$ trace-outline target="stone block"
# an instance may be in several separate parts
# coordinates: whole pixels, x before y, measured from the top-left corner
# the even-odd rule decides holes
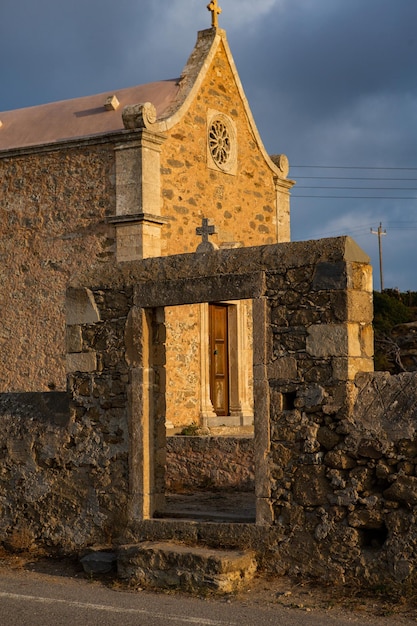
[[[346,288],[347,280],[346,264],[343,262],[334,263],[328,262],[322,262],[317,264],[314,274],[312,286],[312,289],[316,291],[321,290],[338,290]]]
[[[188,592],[195,592],[230,593],[240,589],[253,578],[257,568],[254,553],[235,550],[221,550],[163,542],[151,542],[147,541],[136,545],[126,546],[119,549],[117,564],[119,577],[130,582],[153,588],[170,589],[181,589]]]
[[[339,357],[348,355],[349,351],[348,329],[346,324],[318,324],[309,326],[307,330],[307,338],[306,345],[307,353],[316,357],[326,357],[335,356]]]
[[[364,357],[373,358],[374,354],[374,337],[373,328],[372,324],[361,324],[359,328],[359,332],[361,351],[361,356]]]
[[[66,353],[78,353],[82,351],[82,344],[83,346],[82,337],[82,330],[80,325],[74,325],[70,326],[67,326],[66,331]]]
[[[328,452],[325,456],[324,461],[325,465],[335,469],[342,469],[340,470],[351,469],[356,466],[356,461],[348,455],[341,450],[333,450]]]
[[[373,288],[373,281],[372,268],[369,264],[357,263],[348,264],[348,279],[347,288],[355,290],[364,291],[372,294]]]
[[[333,358],[333,376],[335,380],[354,380],[357,374],[364,372],[373,372],[374,368],[374,362],[372,357],[353,357],[351,358]]]
[[[262,526],[269,526],[273,523],[274,519],[274,513],[270,498],[257,498],[256,503],[256,524]]]
[[[305,506],[318,506],[328,503],[327,495],[333,492],[331,485],[325,476],[326,468],[320,465],[310,465],[308,466],[302,466],[298,468],[295,474],[293,491],[295,503]]]
[[[410,505],[415,506],[417,503],[417,478],[412,476],[403,476],[399,475],[394,483],[382,493],[385,499],[390,500],[404,502]]]
[[[130,223],[125,224],[117,224],[116,236],[117,262],[133,261],[151,257],[157,257],[161,256],[161,225],[156,223]]]
[[[67,373],[77,372],[92,372],[97,370],[97,357],[95,352],[84,352],[78,353],[67,354],[66,363]]]
[[[80,560],[84,570],[89,575],[101,575],[109,573],[113,570],[116,564],[117,556],[115,552],[98,551],[94,551],[82,557]]]
[[[267,367],[267,372],[268,380],[282,380],[280,379],[288,380],[292,380],[297,379],[298,374],[297,369],[297,362],[295,358],[291,357],[281,357],[270,363]]]
[[[92,291],[86,288],[75,288],[71,287],[67,289],[65,306],[66,308],[66,321],[67,325],[86,324],[93,324],[100,321],[100,316]]]
[[[373,307],[372,292],[349,290],[347,293],[347,313],[348,321],[353,322],[368,323],[368,324],[372,323],[373,317]]]

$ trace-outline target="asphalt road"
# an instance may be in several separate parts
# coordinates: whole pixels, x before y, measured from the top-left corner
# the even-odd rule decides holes
[[[399,617],[381,617],[369,618],[359,615],[313,609],[309,612],[275,605],[257,606],[242,600],[208,599],[191,598],[187,596],[160,594],[138,591],[134,592],[108,588],[98,582],[48,575],[25,571],[7,570],[3,568],[0,572],[0,626],[67,626],[72,623],[81,626],[268,626],[401,626],[417,622]]]

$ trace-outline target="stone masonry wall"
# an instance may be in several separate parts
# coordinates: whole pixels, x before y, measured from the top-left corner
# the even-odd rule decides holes
[[[65,321],[63,312],[66,287],[71,277],[86,267],[106,261],[114,254],[114,227],[107,224],[106,218],[115,212],[115,192],[113,147],[109,145],[87,145],[82,147],[70,147],[30,154],[20,154],[0,159],[0,210],[1,250],[0,303],[2,315],[2,327],[0,331],[0,391],[47,391],[51,389],[65,390]]]
[[[126,442],[123,437],[124,433],[123,420],[116,420],[114,411],[108,411],[98,423],[98,409],[74,412],[70,407],[70,394],[63,392],[44,393],[0,394],[0,450],[1,460],[0,483],[0,538],[5,546],[18,551],[41,547],[50,552],[71,553],[88,544],[113,541],[114,535],[126,522],[123,512],[127,494]],[[75,392],[83,394],[82,387]]]
[[[217,234],[210,239],[217,244],[237,242],[247,246],[263,245],[277,242],[276,192],[273,172],[267,165],[248,125],[246,113],[222,44],[221,45],[196,98],[184,117],[175,127],[164,144],[161,158],[162,180],[163,215],[169,220],[162,230],[162,255],[195,251],[199,242],[195,234],[195,228],[200,225],[203,216],[211,219],[216,226]],[[207,138],[209,113],[213,110],[228,116],[236,126],[236,136],[238,157],[236,174],[227,173],[207,167]]]
[[[152,539],[171,528],[152,521],[152,495],[165,486],[164,469],[167,453],[164,425],[164,304],[234,298],[254,298],[255,485],[257,500],[257,524],[246,525],[241,534],[225,525],[175,525],[169,538],[210,543],[254,547],[261,567],[272,573],[302,575],[339,583],[346,581],[362,584],[412,584],[417,564],[417,418],[415,397],[416,373],[393,375],[372,372],[372,310],[370,272],[366,258],[351,241],[343,239],[216,252],[207,256],[187,255],[107,268],[84,286],[69,289],[67,316],[70,410],[52,410],[46,399],[0,397],[2,463],[0,477],[1,541],[11,543],[25,540],[70,552],[95,542]],[[152,310],[149,337],[141,321],[140,303]],[[196,447],[209,448],[217,443],[210,439]],[[158,266],[161,281],[154,283]]]
[[[138,170],[152,168],[151,161],[139,164],[138,152],[132,149],[132,162],[126,162],[126,171],[116,185],[115,146],[134,146],[139,134],[125,131],[118,134],[0,153],[0,227],[2,234],[0,256],[3,268],[0,278],[0,303],[3,321],[0,333],[0,392],[65,390],[64,302],[66,285],[79,273],[115,258],[115,226],[107,220],[114,216],[124,186],[134,188],[133,198],[137,198]],[[161,166],[154,171],[155,180],[146,180],[146,185],[157,190],[151,197],[152,206],[129,206],[129,213],[160,213],[167,221],[161,228],[161,255],[171,255],[195,250],[200,240],[194,232],[204,216],[213,220],[218,228],[213,240],[220,245],[257,245],[277,242],[276,174],[267,163],[251,132],[243,104],[222,43],[198,94],[185,115],[161,140]],[[208,115],[214,110],[229,116],[235,125],[238,154],[236,173],[227,173],[208,167],[207,148]],[[286,225],[284,239],[288,238],[288,189],[292,184],[282,176],[281,187],[285,217],[281,216]],[[134,235],[126,246],[132,249],[138,244]],[[118,229],[129,228],[119,224]]]
[[[352,412],[318,413],[319,386],[311,386],[309,395],[297,395],[302,408],[283,412],[274,419],[274,434],[272,447],[275,452],[273,465],[274,505],[276,523],[288,541],[276,545],[275,571],[285,571],[293,574],[302,573],[317,578],[339,582],[346,581],[372,585],[392,583],[400,585],[413,578],[417,561],[416,543],[417,481],[415,474],[417,455],[417,411],[415,397],[416,375],[410,373],[394,376],[380,372],[357,375],[352,391],[354,402]]]

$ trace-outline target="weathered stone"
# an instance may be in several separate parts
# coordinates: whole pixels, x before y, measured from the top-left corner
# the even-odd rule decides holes
[[[388,500],[407,502],[413,505],[417,505],[417,478],[412,476],[401,476],[400,474],[388,489],[383,492],[383,496]]]
[[[373,440],[364,439],[360,441],[358,449],[358,454],[361,456],[370,458],[374,459],[378,459],[383,456],[382,452],[380,448],[381,446],[377,440]]]
[[[297,503],[306,506],[316,506],[328,503],[327,497],[331,490],[331,486],[325,475],[325,467],[312,465],[307,467],[299,467],[295,473],[294,482],[294,498]]]
[[[373,482],[373,472],[370,468],[366,467],[357,467],[351,470],[349,475],[353,485],[358,492],[360,492],[371,489]]]
[[[82,342],[82,331],[80,325],[73,325],[71,326],[67,326],[66,333],[66,352],[71,353],[81,352],[83,343]]]
[[[253,553],[238,551],[230,551],[193,547],[170,543],[158,543],[144,542],[135,546],[127,546],[119,549],[117,563],[119,576],[123,579],[133,583],[155,588],[179,588],[185,591],[194,592],[230,593],[240,589],[251,580],[257,569],[257,565]]]
[[[321,407],[328,395],[323,387],[316,385],[308,385],[310,386],[301,387],[297,392],[297,396],[294,402],[295,407],[302,409],[308,412],[317,411]]]
[[[115,552],[95,551],[83,556],[80,560],[84,570],[89,575],[101,575],[109,573],[115,568],[117,560],[117,556]]]
[[[348,515],[348,524],[355,528],[380,529],[383,525],[383,515],[381,510],[377,509],[370,510],[368,509],[358,509]]]
[[[347,454],[341,450],[331,450],[325,455],[324,459],[324,463],[328,466],[337,469],[350,469],[356,466],[356,461],[351,457]]]
[[[276,379],[293,380],[297,379],[297,362],[295,358],[291,357],[280,357],[268,365],[268,379]]]
[[[92,324],[98,322],[100,319],[100,315],[91,290],[84,288],[73,288],[71,287],[67,289],[66,298],[66,317],[67,325],[82,324]]]
[[[94,372],[97,368],[97,360],[95,352],[82,352],[78,353],[73,353],[67,354],[66,366],[68,373],[75,372]]]
[[[328,450],[332,450],[340,441],[340,436],[334,431],[325,426],[320,427],[317,433],[317,439],[322,446]]]
[[[346,274],[346,267],[344,263],[333,263],[323,262],[316,265],[312,286],[314,290],[319,290],[326,289],[324,290],[336,289],[340,290],[346,288],[347,279]]]

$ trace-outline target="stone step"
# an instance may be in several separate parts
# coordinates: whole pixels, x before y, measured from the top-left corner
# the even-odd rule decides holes
[[[246,583],[250,581],[256,572],[257,566],[254,553],[237,550],[224,550],[164,542],[147,541],[137,544],[119,547],[117,562],[118,576],[122,579],[136,585],[147,587],[165,589],[178,589],[193,593],[231,593],[244,587]]]

